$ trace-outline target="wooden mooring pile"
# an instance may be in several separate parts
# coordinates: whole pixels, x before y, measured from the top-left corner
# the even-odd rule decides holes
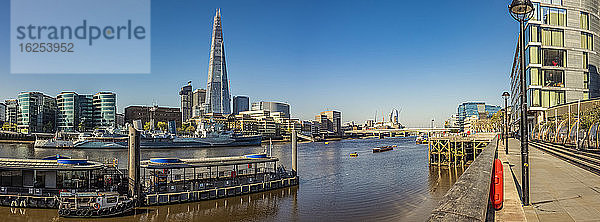
[[[445,166],[464,167],[470,165],[473,161],[484,149],[492,140],[497,135],[494,133],[477,133],[479,134],[465,136],[459,134],[455,134],[433,137],[429,139],[429,145],[428,149],[429,153],[429,164],[432,166]]]

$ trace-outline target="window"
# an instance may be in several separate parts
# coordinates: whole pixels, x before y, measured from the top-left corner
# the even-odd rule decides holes
[[[584,82],[584,87],[585,89],[589,89],[589,72],[584,72],[584,79],[583,84]]]
[[[564,50],[548,49],[544,49],[542,50],[543,62],[543,66],[565,67],[565,54]]]
[[[582,12],[580,14],[580,28],[583,29],[589,30],[589,17],[588,13]]]
[[[541,19],[544,24],[560,26],[566,26],[566,11],[565,9],[561,9],[549,7],[541,7]]]
[[[530,25],[525,32],[525,36],[528,36],[529,38],[525,40],[527,40],[527,44],[529,44],[529,42],[538,42],[540,41],[539,35],[540,37],[539,31],[538,33],[539,27],[536,25]]]
[[[530,84],[532,85],[536,85],[538,86],[542,85],[542,79],[540,71],[539,73],[539,68],[530,68],[528,71],[530,72],[530,76],[531,80]]]
[[[544,28],[541,31],[541,35],[542,45],[551,46],[563,46],[564,32],[561,30]]]
[[[527,60],[526,58],[526,61],[530,61],[528,62],[531,64],[538,64],[540,63],[539,54],[539,47],[535,46],[532,46],[527,49],[527,55],[525,55],[529,57],[529,59]]]
[[[542,107],[546,108],[557,105],[564,104],[565,102],[565,95],[564,91],[551,91],[543,90],[542,89],[540,98]]]
[[[584,69],[588,69],[588,54],[587,52],[583,52],[583,59],[582,59],[583,61],[582,66],[583,64],[582,68]]]
[[[545,4],[561,5],[562,5],[562,0],[542,0],[541,2]]]
[[[589,33],[582,32],[581,35],[581,48],[591,50],[593,50],[593,35]]]
[[[540,107],[541,105],[540,101],[541,97],[541,93],[540,95],[541,90],[537,89],[533,89],[532,93],[531,104],[532,107]]]
[[[564,87],[564,71],[560,70],[543,70],[544,80],[544,86],[553,87]]]

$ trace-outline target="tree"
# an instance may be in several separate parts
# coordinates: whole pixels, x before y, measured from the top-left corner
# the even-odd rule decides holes
[[[159,122],[158,121],[157,126],[161,131],[166,131],[167,127],[167,123],[163,122]]]
[[[144,130],[146,131],[150,131],[152,127],[152,126],[151,122],[146,122],[143,127]]]
[[[195,132],[195,127],[191,125],[190,125],[186,127],[185,130],[188,134],[191,134]]]

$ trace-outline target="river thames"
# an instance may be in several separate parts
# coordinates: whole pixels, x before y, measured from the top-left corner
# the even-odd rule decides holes
[[[427,145],[416,145],[414,137],[406,138],[369,139],[333,141],[329,142],[302,143],[298,144],[298,172],[300,179],[300,186],[228,198],[191,203],[152,207],[143,207],[136,211],[135,215],[104,219],[89,219],[89,221],[113,221],[117,218],[121,221],[399,221],[421,221],[426,220],[431,210],[455,181],[461,170],[451,170],[429,167]],[[0,144],[0,157],[23,158],[39,158],[59,154],[76,158],[88,158],[94,160],[118,158],[120,168],[126,168],[127,160],[127,150],[75,150],[34,148],[30,145]],[[166,157],[193,158],[239,155],[262,152],[267,145],[261,147],[243,147],[188,149],[164,149],[142,150],[142,160],[157,157]],[[10,221],[76,221],[58,217],[57,210],[47,209],[24,209],[0,207],[0,214],[10,216]],[[278,157],[284,166],[289,170],[291,161],[291,143],[275,143],[272,150],[273,156]],[[372,153],[372,148],[383,145],[398,145],[394,150],[381,153]],[[349,157],[351,152],[357,152],[359,157]]]

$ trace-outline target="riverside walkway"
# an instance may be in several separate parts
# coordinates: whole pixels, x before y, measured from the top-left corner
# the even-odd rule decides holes
[[[530,206],[522,206],[519,198],[521,179],[520,142],[515,139],[509,139],[509,154],[505,155],[505,145],[500,141],[498,148],[498,156],[503,163],[504,169],[504,186],[505,198],[504,207],[500,210],[495,212],[495,221],[600,221],[600,176],[583,169],[533,147],[529,147],[530,179]]]

